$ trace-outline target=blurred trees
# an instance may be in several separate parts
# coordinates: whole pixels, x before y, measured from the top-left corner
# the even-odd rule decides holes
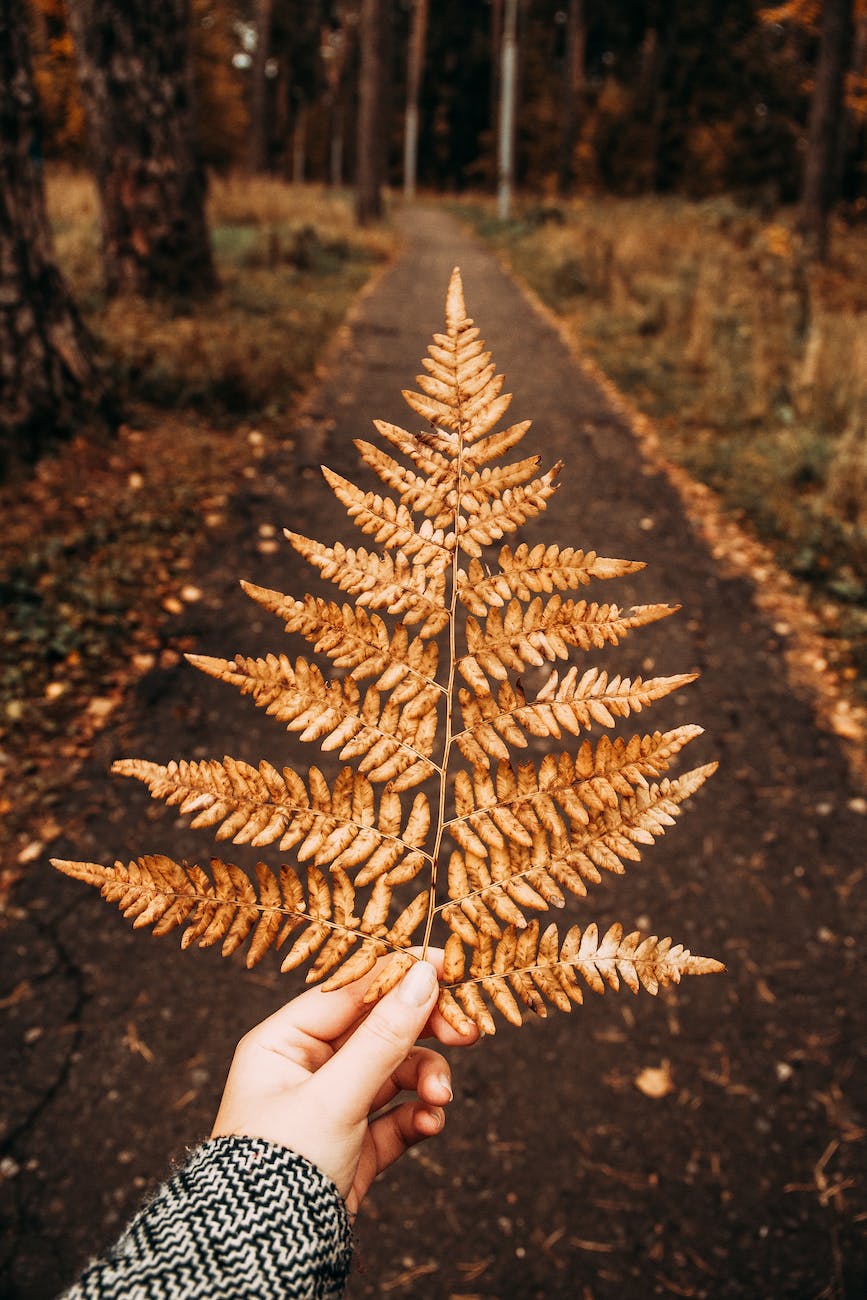
[[[391,80],[388,67],[389,31],[391,20],[391,0],[361,0],[359,27],[359,59],[357,117],[356,184],[356,213],[359,223],[363,225],[380,218],[382,211],[382,188],[387,172],[388,130],[387,98]]]
[[[69,0],[69,13],[88,124],[88,137],[100,198],[105,281],[108,293],[170,294],[200,296],[217,287],[204,213],[205,177],[195,149],[194,87],[190,54],[190,0],[165,0],[157,7],[144,0]]]
[[[27,29],[27,13],[17,0],[0,0],[0,477],[15,464],[34,460],[53,440],[69,434],[78,423],[102,416],[103,392],[87,336],[53,258],[52,242],[44,205],[39,132]]]
[[[799,217],[800,230],[811,252],[822,259],[827,251],[827,221],[839,187],[842,145],[846,118],[844,109],[845,83],[851,52],[853,0],[824,0],[821,21],[821,37],[809,123],[803,185]]]
[[[414,0],[408,41],[407,60],[407,86],[404,134],[403,186],[405,197],[414,197],[416,187],[418,158],[418,129],[419,99],[424,63],[428,14],[428,0]]]
[[[626,194],[679,191],[698,198],[727,191],[767,205],[798,201],[810,160],[830,156],[828,148],[808,144],[813,87],[831,84],[819,64],[823,15],[854,3],[857,36],[842,43],[847,93],[824,117],[837,123],[834,163],[823,182],[852,200],[867,198],[867,0],[605,0],[519,0],[515,184],[551,195],[589,186]],[[414,0],[191,0],[200,157],[207,165],[265,168],[295,179],[361,182],[360,207],[367,212],[378,182],[456,190],[480,185],[496,189],[500,59],[505,0],[440,0],[433,6]],[[64,10],[97,0],[32,0],[35,72],[44,114],[47,152],[72,156],[81,146],[82,116]],[[418,49],[425,14],[425,73],[416,92]],[[372,20],[378,32],[376,48],[358,39]],[[361,151],[356,128],[365,132]]]

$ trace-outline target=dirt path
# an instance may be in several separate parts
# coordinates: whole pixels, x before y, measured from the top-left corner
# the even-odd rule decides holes
[[[239,575],[298,594],[313,587],[309,571],[282,545],[272,551],[268,531],[288,525],[326,541],[350,537],[316,468],[321,460],[361,482],[351,436],[368,436],[372,417],[406,422],[400,389],[411,384],[430,334],[441,327],[444,293],[451,266],[460,263],[470,307],[514,393],[512,417],[535,419],[525,445],[566,461],[563,487],[531,538],[648,560],[648,569],[602,594],[620,604],[658,600],[682,603],[680,616],[638,634],[616,654],[617,671],[670,673],[700,669],[701,681],[656,709],[650,727],[697,721],[707,729],[689,763],[719,757],[721,770],[667,837],[626,878],[591,894],[580,917],[642,925],[728,962],[726,977],[691,982],[662,999],[611,995],[517,1032],[507,1027],[455,1063],[458,1099],[445,1136],[396,1168],[371,1196],[358,1224],[358,1259],[350,1296],[494,1298],[856,1297],[867,1287],[865,1142],[865,1013],[859,943],[865,930],[865,803],[850,783],[838,743],[816,728],[808,701],[793,696],[784,676],[781,639],[757,611],[747,583],[724,578],[685,523],[677,497],[661,474],[644,466],[628,430],[496,263],[442,214],[418,211],[407,222],[407,249],[359,305],[351,334],[296,430],[293,479],[279,455],[236,501],[232,527],[199,560],[193,576],[205,598],[184,616],[183,634],[205,654],[282,648],[279,624],[264,623],[236,588]],[[174,942],[135,934],[97,898],[39,864],[20,888],[2,936],[6,1147],[0,1205],[11,1227],[3,1233],[0,1293],[29,1300],[54,1295],[90,1250],[104,1245],[170,1159],[206,1133],[235,1038],[295,988],[268,966],[248,975],[210,953],[179,953]],[[211,846],[105,770],[114,756],[287,758],[274,723],[186,666],[151,674],[69,791],[70,836],[57,853],[107,860],[149,849],[201,857]],[[647,1096],[635,1084],[661,1081],[663,1096]]]

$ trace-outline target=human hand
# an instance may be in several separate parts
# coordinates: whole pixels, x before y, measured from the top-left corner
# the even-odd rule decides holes
[[[374,974],[331,993],[314,988],[302,994],[248,1033],[237,1046],[211,1137],[244,1135],[266,1138],[307,1158],[333,1180],[351,1213],[356,1211],[374,1178],[414,1144],[442,1130],[445,1106],[452,1098],[450,1067],[440,1052],[414,1045],[420,1036],[434,1036],[446,1045],[469,1045],[478,1037],[476,1029],[463,1036],[450,1027],[435,1008],[443,952],[429,949],[428,960],[414,962],[402,981],[371,1008],[362,1001]],[[418,1095],[381,1114],[376,1114],[404,1090]]]

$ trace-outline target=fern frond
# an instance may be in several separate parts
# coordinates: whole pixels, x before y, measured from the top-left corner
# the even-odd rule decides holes
[[[414,562],[401,553],[394,556],[370,552],[362,548],[347,548],[337,542],[330,548],[286,529],[286,536],[298,553],[319,569],[323,577],[334,582],[342,590],[354,596],[359,606],[384,610],[390,614],[400,616],[408,626],[424,621],[419,635],[426,637],[436,636],[448,623],[448,611],[445,605],[445,573],[448,563],[448,555],[439,556],[437,564]]]
[[[717,770],[717,763],[709,763],[671,780],[637,788],[631,798],[622,799],[616,809],[606,808],[581,829],[572,828],[569,840],[558,839],[538,830],[530,847],[509,842],[501,847],[486,846],[486,856],[454,851],[449,864],[449,898],[456,901],[440,906],[444,920],[468,942],[473,943],[473,930],[481,930],[498,939],[501,921],[522,928],[526,923],[522,909],[541,910],[564,907],[566,892],[584,898],[588,884],[600,884],[603,870],[619,875],[625,874],[625,862],[640,861],[640,845],[651,845],[674,823],[684,802]]]
[[[615,727],[617,719],[639,711],[696,679],[696,673],[650,679],[609,678],[605,671],[590,668],[578,679],[578,668],[572,667],[560,683],[558,671],[554,671],[532,701],[527,701],[520,683],[514,686],[508,681],[502,683],[495,700],[492,694],[476,694],[461,688],[459,696],[465,731],[455,733],[454,740],[461,752],[471,763],[484,766],[493,760],[508,761],[511,747],[526,748],[528,736],[560,738],[563,730],[575,736],[597,724],[606,727]]]
[[[405,557],[415,557],[418,564],[427,564],[431,561],[450,560],[455,544],[454,534],[435,530],[430,520],[424,520],[417,531],[412,514],[405,504],[372,492],[365,492],[341,476],[323,466],[323,475],[352,520],[360,530],[388,549],[399,549]]]
[[[328,683],[317,666],[299,657],[293,666],[285,655],[253,659],[238,655],[233,662],[207,656],[187,655],[188,661],[206,674],[234,686],[305,741],[318,741],[323,751],[337,750],[340,760],[360,759],[358,770],[374,782],[393,781],[395,789],[407,789],[432,775],[437,768],[430,760],[438,723],[436,707],[440,696],[439,687],[427,687],[402,706],[387,698],[383,704],[380,692],[370,686],[363,698],[351,678]]]
[[[462,850],[486,856],[485,845],[501,849],[507,840],[531,848],[534,832],[543,831],[562,839],[569,838],[569,829],[560,812],[572,823],[587,825],[593,816],[609,807],[617,809],[621,795],[631,799],[635,787],[646,787],[648,777],[658,777],[687,743],[702,733],[700,727],[687,725],[665,733],[611,740],[605,735],[594,746],[586,740],[574,758],[567,753],[546,756],[537,769],[532,762],[520,764],[516,772],[508,762],[498,763],[494,777],[486,768],[458,771],[454,783],[456,816],[444,824]]]
[[[181,932],[183,946],[220,944],[227,955],[246,944],[248,966],[287,944],[282,970],[309,963],[307,979],[333,990],[365,975],[367,1002],[391,988],[418,956],[407,949],[421,927],[420,953],[447,934],[441,1009],[454,1026],[495,1030],[491,1007],[517,1025],[524,1007],[544,1016],[548,1004],[566,1010],[582,999],[582,985],[650,989],[722,968],[664,939],[572,926],[561,943],[554,925],[541,932],[533,913],[563,909],[609,873],[619,875],[674,822],[682,805],[716,768],[708,763],[671,781],[664,773],[700,727],[585,740],[585,731],[612,728],[694,680],[692,672],[643,680],[588,662],[550,669],[528,695],[522,673],[617,645],[629,632],[674,614],[676,605],[615,605],[563,596],[592,582],[635,574],[644,564],[553,544],[500,546],[491,568],[485,550],[545,511],[558,484],[561,462],[544,472],[538,454],[506,459],[531,428],[529,420],[497,428],[512,399],[466,308],[458,270],[448,284],[445,333],[435,334],[407,405],[430,426],[417,432],[375,420],[386,449],[360,438],[354,445],[385,493],[367,491],[327,467],[322,474],[349,516],[378,549],[329,545],[287,530],[294,550],[348,598],[345,602],[242,584],[246,593],[335,669],[329,680],[319,663],[285,654],[226,659],[190,654],[191,664],[240,691],[299,738],[340,759],[339,771],[254,765],[229,757],[162,764],[133,759],[114,764],[200,828],[212,828],[217,840],[291,853],[299,868],[257,866],[254,877],[216,857],[207,871],[155,854],[112,867],[60,861],[57,868],[96,887],[140,928]],[[518,761],[533,739],[571,745],[571,750]]]
[[[680,982],[683,977],[724,971],[723,963],[695,955],[669,938],[643,937],[636,931],[624,935],[623,927],[616,922],[600,937],[597,924],[570,928],[560,946],[556,926],[551,924],[540,937],[538,922],[532,922],[522,933],[510,926],[496,943],[488,934],[479,934],[467,973],[463,945],[456,934],[448,939],[445,982],[438,1007],[448,1022],[460,1027],[465,1015],[485,1034],[494,1034],[496,1025],[485,1001],[486,996],[503,1017],[515,1025],[522,1024],[521,1004],[541,1017],[547,1015],[546,1002],[564,1011],[584,1001],[579,976],[593,992],[603,994],[607,986],[617,992],[622,983],[635,994],[641,987],[654,996],[660,989]]]
[[[559,461],[549,472],[525,485],[507,488],[498,496],[482,502],[474,513],[458,516],[460,547],[466,554],[477,557],[482,554],[482,548],[501,538],[505,532],[514,531],[546,508],[547,501],[557,489],[556,478],[563,464]]]
[[[161,799],[191,818],[192,828],[216,827],[216,839],[261,848],[276,842],[281,853],[294,849],[299,863],[311,860],[318,868],[357,870],[356,885],[365,885],[380,876],[403,882],[418,874],[428,857],[423,851],[430,823],[430,806],[426,795],[418,791],[403,825],[402,803],[394,789],[386,788],[377,801],[373,787],[366,777],[346,766],[330,787],[320,769],[311,766],[306,781],[290,768],[278,770],[263,760],[257,768],[227,756],[223,761],[171,762],[164,766],[141,760],[122,760],[113,764],[112,772],[142,780],[154,799]]]
[[[277,876],[263,863],[256,864],[257,889],[243,870],[216,857],[210,860],[210,874],[198,865],[181,864],[163,855],[149,855],[110,867],[94,863],[52,859],[52,865],[65,874],[98,888],[108,902],[115,903],[134,928],[152,927],[156,936],[184,926],[180,945],[206,947],[220,943],[223,957],[228,957],[250,940],[245,964],[252,969],[272,946],[279,948],[294,931],[302,929],[282,963],[281,970],[290,971],[318,952],[317,962],[308,975],[308,982],[315,982],[334,970],[357,942],[362,919],[354,914],[355,890],[345,873],[334,870],[329,881],[315,866],[307,869],[306,892],[296,871],[284,865]],[[381,898],[374,893],[364,915],[375,936],[376,957],[408,946],[423,917],[426,894],[419,895],[389,930],[373,918],[382,911]]]
[[[501,607],[514,597],[529,602],[535,594],[574,589],[593,581],[616,578],[640,571],[646,566],[640,562],[600,557],[594,552],[539,544],[531,549],[523,543],[513,552],[506,544],[499,552],[499,571],[491,575],[478,560],[471,560],[467,571],[460,570],[458,576],[458,597],[470,612],[480,617],[486,616],[490,607]]]
[[[435,685],[438,659],[438,643],[420,636],[410,640],[404,624],[400,624],[390,633],[386,623],[378,616],[347,604],[341,605],[308,595],[301,600],[242,581],[241,587],[253,600],[283,620],[285,632],[298,632],[314,646],[315,651],[331,658],[337,668],[350,670],[349,675],[355,682],[376,676],[375,688],[381,691],[390,690],[395,703],[403,703],[412,698],[426,685]]]
[[[488,612],[484,627],[471,614],[466,619],[466,640],[468,653],[457,660],[457,668],[471,686],[482,694],[490,692],[485,674],[504,681],[510,671],[520,672],[529,667],[540,667],[547,661],[568,658],[570,646],[585,650],[615,645],[629,632],[674,614],[678,607],[659,604],[639,606],[624,611],[613,605],[589,604],[585,601],[565,601],[555,594],[545,604],[538,595],[525,607],[515,598],[504,609],[492,608]]]
[[[546,475],[530,483],[542,457],[534,456],[507,465],[470,472],[465,460],[459,465],[426,451],[423,459],[431,468],[425,477],[415,474],[382,450],[359,438],[355,442],[363,461],[369,465],[387,486],[398,492],[404,505],[433,519],[433,529],[444,529],[454,525],[459,503],[458,531],[462,533],[477,529],[485,511],[490,512],[511,489],[514,494],[510,523],[503,528],[516,527],[545,508],[544,504],[554,491],[553,480],[562,465],[558,465]],[[480,535],[475,540],[483,541]]]

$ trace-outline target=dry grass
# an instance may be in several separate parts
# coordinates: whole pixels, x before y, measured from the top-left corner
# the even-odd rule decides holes
[[[227,180],[216,183],[211,196],[211,217],[222,290],[207,304],[105,302],[101,287],[97,206],[91,181],[79,173],[51,172],[46,186],[59,259],[124,399],[128,421],[110,443],[79,437],[43,458],[24,481],[0,485],[4,545],[0,567],[0,816],[12,851],[10,872],[0,869],[0,902],[18,872],[59,833],[52,811],[68,786],[70,765],[85,755],[133,676],[178,657],[170,622],[196,594],[188,583],[197,545],[225,527],[229,500],[239,482],[254,483],[263,467],[288,479],[294,471],[291,407],[313,373],[316,359],[361,284],[393,246],[392,234],[355,231],[348,197],[267,181]]]
[[[775,548],[784,566],[811,583],[827,625],[851,643],[865,684],[867,677],[867,228],[839,226],[834,232],[832,262],[825,268],[805,269],[798,257],[789,213],[768,221],[723,199],[696,205],[673,199],[599,199],[546,208],[528,207],[512,222],[499,224],[485,201],[460,209],[566,323],[578,344],[655,423],[668,455],[719,492],[726,505]]]
[[[270,178],[230,177],[214,179],[209,199],[209,216],[221,287],[217,300],[205,304],[147,303],[131,299],[105,303],[101,285],[97,203],[89,176],[59,169],[47,175],[47,202],[55,233],[57,256],[125,398],[161,408],[196,410],[218,419],[229,416],[280,417],[309,377],[322,342],[342,317],[349,302],[376,263],[389,255],[395,241],[391,231],[356,231],[348,195],[310,186],[294,187]]]

